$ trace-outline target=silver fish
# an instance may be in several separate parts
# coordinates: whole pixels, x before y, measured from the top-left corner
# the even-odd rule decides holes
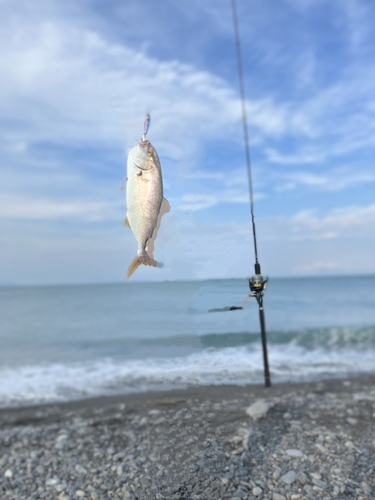
[[[141,264],[157,267],[157,263],[153,256],[154,244],[160,224],[162,215],[170,211],[170,207],[168,202],[163,196],[163,184],[161,166],[159,158],[155,149],[148,140],[142,139],[136,146],[131,149],[128,156],[126,193],[127,203],[127,215],[125,221],[125,225],[130,227],[138,243],[138,251],[136,256],[130,265],[128,270],[127,277],[130,277]]]

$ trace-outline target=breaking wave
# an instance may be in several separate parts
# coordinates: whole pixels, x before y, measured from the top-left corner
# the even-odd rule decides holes
[[[155,358],[124,360],[109,358],[81,363],[54,363],[42,366],[27,366],[1,369],[0,406],[9,406],[70,400],[105,395],[153,390],[166,390],[198,385],[208,385],[262,383],[263,378],[262,365],[262,356],[259,335],[243,333],[220,335],[204,335],[200,340],[204,349],[185,356],[166,358]],[[375,328],[349,329],[337,329],[309,330],[298,332],[281,332],[269,334],[269,358],[273,382],[318,380],[327,377],[340,377],[356,374],[372,372],[374,368],[375,350]],[[152,340],[154,342],[173,342],[173,338]]]

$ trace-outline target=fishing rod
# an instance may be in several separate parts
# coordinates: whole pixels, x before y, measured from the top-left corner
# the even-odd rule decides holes
[[[247,118],[245,92],[240,37],[236,4],[236,0],[231,0],[235,39],[239,83],[240,89],[245,150],[248,179],[251,217],[254,247],[255,259],[254,269],[255,273],[249,280],[249,287],[252,293],[247,295],[244,300],[242,307],[237,307],[233,306],[228,310],[243,309],[248,297],[254,297],[258,303],[263,355],[265,386],[270,388],[271,384],[268,359],[266,330],[265,325],[265,318],[263,304],[263,297],[267,284],[268,278],[262,276],[260,264],[258,260],[258,255],[254,212],[253,189],[251,167],[250,147]]]

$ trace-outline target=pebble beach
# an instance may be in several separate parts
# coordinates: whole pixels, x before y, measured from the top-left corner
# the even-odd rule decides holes
[[[71,500],[76,499],[107,500],[113,499],[134,500],[168,499],[239,500],[267,499],[271,500],[342,499],[375,499],[375,377],[365,376],[359,378],[328,380],[319,382],[276,384],[268,390],[261,386],[213,386],[88,399],[73,402],[0,409],[0,499],[5,500]]]

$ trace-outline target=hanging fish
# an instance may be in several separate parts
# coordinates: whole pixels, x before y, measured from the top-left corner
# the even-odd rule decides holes
[[[160,224],[162,215],[170,211],[169,203],[163,196],[163,184],[160,160],[155,149],[146,138],[147,131],[150,119],[146,117],[143,137],[136,146],[131,149],[128,156],[126,193],[127,201],[127,215],[124,223],[131,229],[138,243],[138,253],[128,268],[127,278],[131,276],[141,264],[156,267],[157,263],[153,257],[154,244]]]

